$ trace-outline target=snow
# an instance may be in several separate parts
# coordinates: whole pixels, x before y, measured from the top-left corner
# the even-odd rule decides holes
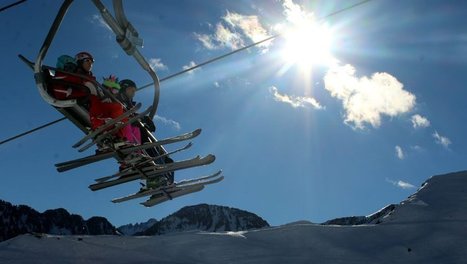
[[[23,235],[0,243],[0,263],[195,263],[465,263],[467,256],[467,171],[431,177],[418,192],[380,216],[378,225],[370,224],[354,226],[318,225],[303,221],[281,226],[249,231],[216,233],[194,231],[149,237],[105,236],[45,236]]]

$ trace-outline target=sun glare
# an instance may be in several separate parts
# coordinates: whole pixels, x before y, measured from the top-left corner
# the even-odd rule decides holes
[[[312,66],[325,66],[329,67],[337,62],[331,53],[332,47],[332,32],[326,25],[310,22],[293,28],[284,33],[284,37],[286,41],[285,46],[282,51],[281,55],[285,62],[290,65],[298,65],[302,71],[306,71],[310,70]]]

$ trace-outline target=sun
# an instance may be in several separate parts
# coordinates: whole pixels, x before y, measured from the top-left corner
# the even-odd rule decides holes
[[[310,71],[312,66],[320,66],[329,67],[337,63],[337,59],[332,55],[333,41],[332,30],[324,24],[320,24],[310,21],[305,22],[286,30],[283,34],[285,41],[285,45],[281,51],[281,57],[289,66],[296,65],[303,71]]]

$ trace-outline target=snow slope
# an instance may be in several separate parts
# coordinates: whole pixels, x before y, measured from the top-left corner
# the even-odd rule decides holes
[[[210,233],[196,231],[149,237],[87,236],[52,236],[36,237],[32,235],[24,235],[0,243],[0,263],[182,263],[467,263],[467,171],[439,176],[435,176],[428,180],[418,192],[390,210],[379,216],[380,224],[370,224],[354,226],[320,225],[303,222],[278,227],[242,232]]]

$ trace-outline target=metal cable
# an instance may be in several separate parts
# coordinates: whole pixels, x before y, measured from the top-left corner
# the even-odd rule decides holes
[[[254,43],[225,54],[206,61],[192,67],[160,79],[160,82],[162,82],[170,79],[200,67],[206,65],[234,54],[265,42],[271,40],[280,36],[282,34],[277,34],[260,41]],[[64,117],[51,122],[50,122],[38,127],[20,134],[7,139],[0,142],[0,145],[16,139],[52,125],[67,119],[68,118]],[[369,2],[373,0],[364,0],[348,7],[338,10],[318,19],[319,22],[325,19],[335,15],[346,11]],[[153,83],[149,83],[137,89],[138,91],[146,88],[153,85]]]
[[[0,12],[1,12],[7,9],[20,4],[28,0],[21,0],[19,1],[18,1],[9,5],[5,6],[1,8],[0,7]]]

